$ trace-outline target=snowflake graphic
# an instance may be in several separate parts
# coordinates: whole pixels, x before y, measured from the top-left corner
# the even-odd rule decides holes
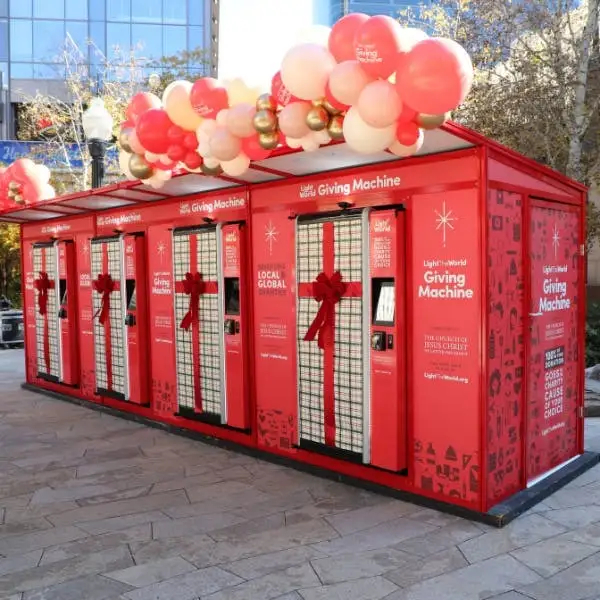
[[[454,222],[459,220],[453,216],[453,210],[447,210],[446,203],[447,202],[443,201],[442,210],[441,214],[438,210],[434,210],[437,217],[436,224],[437,225],[436,230],[441,230],[443,237],[443,246],[446,246],[448,230],[454,230]]]
[[[269,247],[269,254],[272,255],[273,248],[273,244],[277,241],[277,239],[279,232],[270,220],[268,224],[265,228],[265,240]]]
[[[557,259],[558,252],[560,245],[560,234],[557,225],[555,224],[554,226],[552,240],[552,244],[554,249],[555,259]]]
[[[166,252],[166,244],[162,241],[160,241],[157,246],[157,251],[160,261],[161,265],[163,264],[164,256]]]
[[[87,257],[87,254],[88,256],[90,250],[89,243],[87,242],[86,241],[82,247],[82,254]]]

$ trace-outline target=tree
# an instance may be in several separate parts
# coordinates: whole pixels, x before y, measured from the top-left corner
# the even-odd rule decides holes
[[[422,27],[437,35],[452,37],[464,45],[472,56],[476,74],[474,86],[469,98],[456,116],[457,120],[526,155],[594,188],[600,183],[600,154],[598,140],[600,125],[597,114],[600,103],[600,65],[598,43],[599,0],[443,0],[435,5],[402,11],[400,21],[404,24]],[[600,216],[597,207],[591,206],[589,212],[588,242],[592,245],[600,232]]]
[[[5,295],[12,301],[14,306],[20,306],[20,237],[19,225],[0,223],[0,296]]]
[[[31,158],[53,167],[54,176],[52,182],[58,193],[89,188],[91,181],[90,158],[81,125],[81,116],[93,96],[100,95],[114,120],[114,136],[112,143],[113,148],[120,124],[125,118],[125,111],[130,98],[139,91],[148,87],[147,74],[155,70],[162,80],[155,92],[159,94],[169,82],[176,78],[192,74],[199,75],[206,61],[203,49],[186,51],[174,56],[152,60],[140,57],[140,48],[135,48],[125,52],[115,47],[112,58],[108,58],[90,43],[95,58],[93,71],[87,59],[87,47],[84,52],[68,37],[57,59],[57,68],[63,72],[64,93],[62,97],[39,93],[34,96],[23,96],[18,116],[18,139],[30,141],[43,141]],[[107,170],[109,178],[117,179],[121,178],[116,152],[108,153]]]

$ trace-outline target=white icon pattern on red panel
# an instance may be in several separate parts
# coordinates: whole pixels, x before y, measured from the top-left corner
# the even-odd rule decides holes
[[[162,265],[166,251],[166,244],[162,241],[158,243],[157,248],[157,253],[159,257],[160,264]]]
[[[82,247],[82,254],[86,257],[88,256],[90,248],[88,242],[86,242]]]
[[[453,223],[459,220],[454,215],[453,210],[449,210],[446,205],[446,201],[443,201],[442,207],[442,211],[435,210],[436,218],[436,230],[442,232],[442,243],[445,248],[447,241],[448,232],[455,229]]]
[[[273,224],[271,220],[265,227],[265,240],[268,245],[269,249],[269,254],[272,255],[273,249],[273,245],[277,240],[279,233],[275,226]]]
[[[554,250],[555,259],[557,259],[558,252],[560,245],[560,233],[558,229],[558,226],[555,224],[554,226],[552,239],[552,243]]]

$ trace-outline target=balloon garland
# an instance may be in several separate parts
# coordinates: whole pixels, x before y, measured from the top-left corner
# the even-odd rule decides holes
[[[388,151],[400,157],[413,156],[423,147],[424,131],[441,127],[450,117],[450,113],[465,100],[473,81],[473,67],[468,53],[452,39],[428,37],[423,31],[403,27],[391,17],[353,13],[342,18],[330,30],[321,26],[285,54],[268,92],[249,87],[240,79],[222,83],[208,76],[193,82],[175,81],[166,88],[161,99],[150,93],[138,93],[131,99],[119,138],[121,170],[129,179],[139,179],[157,189],[167,182],[176,168],[212,176],[223,174],[233,177],[243,175],[253,161],[266,160],[277,147],[287,147],[311,152],[333,141],[344,141],[354,152],[366,154]]]
[[[0,210],[22,207],[55,197],[55,190],[49,183],[51,175],[50,170],[44,164],[37,164],[27,158],[22,158],[15,161],[5,169],[0,168]]]

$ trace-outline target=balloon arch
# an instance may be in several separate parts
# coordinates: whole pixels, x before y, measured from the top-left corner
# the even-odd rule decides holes
[[[312,41],[291,47],[282,59],[280,71],[273,75],[270,92],[246,86],[240,78],[223,84],[212,78],[202,78],[194,82],[175,81],[165,89],[162,99],[151,93],[138,93],[131,100],[120,133],[120,167],[128,178],[141,180],[158,189],[179,169],[215,176],[223,173],[231,177],[242,176],[252,161],[265,160],[279,147],[313,151],[333,141],[343,141],[357,153],[369,154],[387,150],[401,158],[416,154],[423,144],[424,130],[440,127],[467,96],[473,81],[473,67],[468,53],[454,40],[428,37],[422,30],[406,28],[390,17],[353,13],[342,18],[331,29],[318,27]]]

